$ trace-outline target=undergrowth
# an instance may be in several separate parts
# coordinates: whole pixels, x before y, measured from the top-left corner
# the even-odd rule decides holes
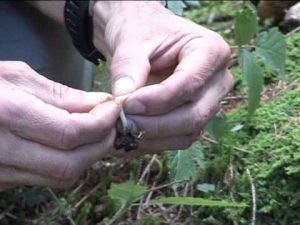
[[[300,86],[298,81],[300,73],[300,33],[294,33],[286,36],[287,50],[287,57],[285,71],[289,82],[294,82],[293,86],[285,85],[281,87],[277,77],[265,67],[263,71],[265,80],[265,92],[276,91],[276,95],[265,99],[250,120],[248,116],[244,98],[245,94],[241,87],[241,73],[238,67],[231,68],[237,83],[231,95],[242,97],[240,102],[229,102],[232,109],[227,114],[228,122],[232,130],[218,140],[202,139],[203,147],[201,151],[204,155],[202,166],[193,171],[194,181],[189,183],[185,186],[172,186],[153,192],[153,197],[184,194],[184,187],[188,186],[192,196],[210,199],[220,199],[248,203],[248,208],[219,208],[202,206],[198,207],[149,207],[140,214],[138,206],[130,207],[117,224],[158,225],[179,215],[178,224],[200,225],[248,225],[255,215],[256,225],[300,225],[300,150]],[[118,209],[116,205],[109,197],[109,189],[112,183],[123,183],[127,181],[138,182],[147,164],[153,159],[149,156],[128,160],[106,159],[98,163],[86,172],[75,187],[65,190],[55,190],[40,188],[19,188],[1,194],[0,207],[0,224],[56,225],[73,224],[79,225],[100,224],[105,219],[113,217]],[[234,45],[233,24],[233,17],[236,11],[243,3],[239,2],[214,1],[209,3],[203,1],[203,7],[187,11],[185,16],[201,24],[222,34],[230,44]],[[164,155],[158,155],[147,176],[148,186],[165,184],[170,181],[170,159]],[[253,195],[257,207],[253,210]],[[251,185],[255,187],[255,195],[251,189]],[[102,73],[106,68],[101,67]]]

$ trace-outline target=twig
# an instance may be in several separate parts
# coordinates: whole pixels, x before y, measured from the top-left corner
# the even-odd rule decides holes
[[[106,224],[107,225],[111,225],[115,223],[121,216],[123,216],[127,209],[128,205],[127,203],[123,204],[121,206],[115,214]]]
[[[146,205],[148,205],[149,202],[152,196],[153,192],[152,190],[151,192],[149,192],[147,196],[145,198],[141,198],[140,203],[137,214],[137,220],[139,220],[141,216],[141,214]],[[156,181],[154,181],[153,185],[152,183],[152,188],[154,188],[156,184]],[[145,199],[145,203],[143,203],[143,199]]]
[[[227,147],[231,147],[236,150],[247,153],[252,153],[252,152],[245,149],[233,146],[232,146],[225,144],[220,144]],[[219,144],[218,142],[203,135],[202,137],[201,135],[202,140],[203,138],[204,140],[209,142],[213,144]]]
[[[149,192],[146,198],[145,204],[147,205],[149,202],[153,194],[153,191]],[[156,182],[154,182],[151,189],[155,189],[154,188],[156,184]]]
[[[185,205],[180,205],[179,208],[177,216],[174,218],[174,221],[180,220],[179,219],[182,213],[184,206]],[[186,197],[187,196],[190,184],[188,183],[187,183],[184,189],[183,197]]]
[[[48,192],[50,192],[50,193],[61,209],[62,210],[69,221],[71,225],[76,225],[75,221],[73,220],[69,214],[65,209],[65,208],[61,203],[60,201],[52,190],[51,188],[47,188]]]
[[[86,184],[86,180],[79,185],[77,186],[79,187],[77,187],[71,192],[69,196],[71,197],[75,195],[78,191],[80,191],[81,188]]]
[[[175,184],[185,182],[189,180],[178,180],[176,181],[175,181],[162,185],[156,187],[149,190],[148,192],[153,191],[154,191],[167,187],[171,186]]]
[[[143,181],[145,177],[149,172],[152,165],[156,159],[157,155],[158,154],[154,154],[152,157],[152,158],[144,170],[140,178],[139,177],[139,181],[136,183],[139,184],[143,183]]]
[[[254,183],[253,184],[253,179],[250,173],[250,171],[247,167],[246,169],[247,175],[248,175],[251,186],[252,198],[252,214],[251,225],[255,225],[256,223],[256,213],[257,209],[256,202],[256,191]]]
[[[285,36],[288,37],[295,33],[300,31],[300,26],[297,27],[286,34]]]
[[[223,99],[225,100],[242,100],[247,99],[247,96],[228,96]]]
[[[275,96],[275,98],[279,96],[289,90],[291,90],[295,88],[299,87],[300,79],[297,79],[287,85],[284,89],[280,89],[277,93],[276,92],[274,98]]]
[[[84,196],[77,202],[73,208],[76,209],[82,205],[82,203],[84,203],[97,189],[101,187],[102,183],[97,184],[93,189],[92,189]]]
[[[175,181],[162,185],[149,189],[147,192],[142,194],[142,195],[146,195],[144,194],[152,192],[159,190],[173,185],[174,184],[180,183],[188,181],[189,180],[179,180]],[[136,206],[137,206],[141,203],[134,203],[131,205]],[[146,205],[145,202],[144,205]]]
[[[17,220],[18,220],[18,217],[15,215],[9,212],[6,212],[4,215],[12,219]]]

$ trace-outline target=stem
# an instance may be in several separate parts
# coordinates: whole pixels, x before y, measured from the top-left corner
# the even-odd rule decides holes
[[[120,117],[123,128],[128,128],[128,124],[127,119],[123,110],[123,108],[120,113]]]
[[[106,224],[107,225],[113,225],[120,217],[124,215],[124,214],[127,210],[129,205],[128,204],[127,202],[121,205],[121,206],[115,214]]]
[[[61,203],[57,196],[55,194],[52,190],[51,188],[47,188],[48,191],[52,196],[57,203],[60,208],[63,212],[69,221],[71,225],[76,225],[75,221],[74,221],[65,208]]]

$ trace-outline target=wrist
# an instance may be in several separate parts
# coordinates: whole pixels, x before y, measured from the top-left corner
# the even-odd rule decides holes
[[[104,32],[106,26],[112,17],[116,16],[120,16],[123,18],[127,18],[137,14],[138,13],[143,9],[148,7],[152,11],[157,11],[166,12],[166,9],[164,8],[166,1],[100,1],[94,0],[92,4],[91,2],[90,14],[96,17],[97,23]]]

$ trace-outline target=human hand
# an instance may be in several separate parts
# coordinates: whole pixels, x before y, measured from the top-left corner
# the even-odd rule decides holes
[[[121,108],[113,100],[110,94],[79,91],[49,80],[35,72],[27,65],[21,62],[1,61],[0,66],[0,152],[0,191],[16,186],[25,185],[62,187],[71,185],[87,167],[94,163],[102,157],[110,153],[115,137],[114,127]]]
[[[145,138],[141,144],[140,153],[161,151],[167,149],[179,149],[188,147],[196,138],[212,116],[218,111],[221,100],[232,87],[233,81],[231,74],[226,67],[230,57],[230,49],[223,39],[216,33],[183,18],[176,16],[155,1],[144,2],[140,1],[127,2],[123,1],[96,1],[93,10],[94,34],[94,44],[106,57],[112,78],[112,87],[114,96],[127,96],[124,105],[125,110],[145,133]]]

